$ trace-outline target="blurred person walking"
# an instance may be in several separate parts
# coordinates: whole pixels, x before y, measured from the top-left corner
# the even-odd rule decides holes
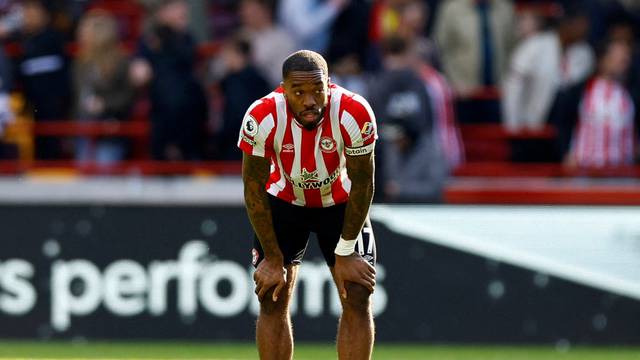
[[[194,69],[196,58],[196,45],[188,30],[188,3],[184,0],[161,0],[153,12],[151,22],[139,45],[137,57],[131,65],[130,74],[135,85],[142,86],[149,84],[151,107],[151,150],[153,158],[159,160],[196,160],[202,157],[208,109],[206,96],[201,85],[194,75]]]
[[[93,11],[85,15],[81,20],[78,28],[77,41],[79,46],[78,55],[74,64],[73,80],[74,90],[74,117],[80,121],[90,120],[113,121],[127,120],[133,101],[133,89],[128,77],[129,61],[121,49],[116,21],[110,14],[100,11]],[[86,137],[77,140],[76,159],[80,161],[95,161],[102,164],[111,163],[125,158],[127,149],[126,139],[118,138],[100,138],[95,143]]]
[[[406,202],[435,202],[440,201],[448,167],[438,140],[434,133],[435,129],[431,99],[421,76],[416,69],[415,59],[406,41],[399,37],[390,37],[383,42],[384,62],[385,70],[373,85],[370,96],[374,110],[379,115],[380,143],[378,160],[381,170],[378,177],[383,201]]]

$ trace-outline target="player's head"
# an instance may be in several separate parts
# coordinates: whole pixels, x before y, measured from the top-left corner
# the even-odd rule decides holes
[[[282,85],[285,97],[290,108],[298,122],[308,129],[314,128],[322,118],[325,109],[328,102],[328,85],[329,81],[327,64],[324,58],[319,54],[315,52],[307,50],[301,50],[292,54],[284,61],[282,69],[283,81]]]

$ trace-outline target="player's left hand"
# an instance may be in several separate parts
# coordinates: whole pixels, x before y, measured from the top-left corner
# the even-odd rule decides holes
[[[336,259],[334,270],[339,293],[345,299],[347,298],[347,294],[345,284],[348,281],[363,285],[371,292],[373,292],[376,282],[375,275],[376,273],[375,268],[360,255],[354,252],[353,254],[346,256],[335,255]]]

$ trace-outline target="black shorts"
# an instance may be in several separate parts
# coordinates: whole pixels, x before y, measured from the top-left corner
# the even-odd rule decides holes
[[[279,247],[283,255],[284,265],[300,264],[305,252],[311,231],[316,233],[321,251],[328,266],[333,267],[335,263],[335,256],[334,251],[342,232],[346,203],[324,208],[312,208],[293,205],[268,194],[272,215],[272,220]],[[371,228],[366,223],[362,231],[362,242],[356,242],[356,251],[372,265],[375,266],[376,258],[376,250],[375,239]],[[264,257],[264,253],[258,238],[254,235],[254,248],[252,252],[253,265],[257,266]]]

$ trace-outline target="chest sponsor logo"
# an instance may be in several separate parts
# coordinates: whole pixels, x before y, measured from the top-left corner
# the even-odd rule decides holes
[[[309,172],[306,168],[302,168],[302,172],[300,177],[302,182],[313,182],[318,180],[318,171],[316,170]]]
[[[249,136],[255,136],[258,132],[259,126],[256,120],[251,116],[247,116],[243,125],[243,132]]]
[[[294,152],[294,144],[290,143],[289,143],[282,145],[282,152]]]
[[[327,177],[323,179],[319,179],[317,170],[309,172],[303,167],[300,177],[296,179],[292,178],[289,174],[285,173],[285,178],[294,186],[304,189],[319,189],[326,186],[333,184],[339,176],[340,172],[338,167]]]
[[[322,152],[327,153],[331,153],[336,151],[336,143],[334,139],[330,137],[325,136],[320,138],[320,147]]]

